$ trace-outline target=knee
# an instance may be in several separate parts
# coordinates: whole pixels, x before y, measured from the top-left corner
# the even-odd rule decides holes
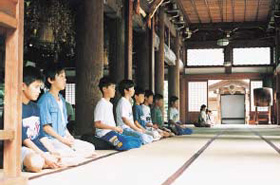
[[[34,153],[30,154],[29,154],[25,157],[24,162],[24,166],[25,166],[27,171],[32,172],[40,172],[43,168],[45,162],[43,158],[39,155]]]

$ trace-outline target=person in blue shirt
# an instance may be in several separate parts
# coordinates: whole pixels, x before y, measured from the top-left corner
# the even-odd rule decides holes
[[[145,92],[142,88],[138,87],[136,87],[135,90],[134,100],[135,100],[133,107],[133,110],[134,124],[146,134],[147,134],[153,137],[154,140],[159,140],[161,137],[159,133],[155,130],[150,129],[149,131],[147,127],[146,128],[146,123],[142,107],[141,105],[144,101],[144,92]]]
[[[45,135],[40,124],[40,111],[37,105],[34,101],[36,101],[40,93],[40,89],[43,84],[43,77],[41,73],[37,68],[31,67],[25,67],[23,71],[24,77],[23,75],[22,96],[22,139],[21,160],[22,166],[26,171],[37,172],[44,168],[57,168],[61,166],[59,163],[60,157],[58,153],[54,148]]]
[[[95,149],[94,145],[88,142],[76,139],[71,135],[66,126],[68,122],[67,119],[66,105],[65,100],[59,92],[65,89],[66,85],[66,76],[64,68],[58,64],[52,64],[45,70],[46,85],[49,89],[49,91],[42,95],[39,100],[38,104],[40,108],[41,122],[43,126],[43,129],[47,135],[50,139],[55,148],[61,153],[66,154],[70,154],[74,156],[78,156],[83,158],[94,157],[95,155]]]

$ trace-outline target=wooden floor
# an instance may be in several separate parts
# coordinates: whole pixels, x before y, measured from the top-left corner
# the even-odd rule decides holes
[[[183,136],[166,139],[146,145],[139,149],[118,153],[111,151],[99,151],[104,157],[77,167],[46,175],[39,177],[35,177],[39,174],[25,174],[32,178],[29,182],[30,185],[56,185],[62,183],[66,185],[85,185],[89,184],[100,185],[114,184],[119,185],[167,185],[169,184],[182,185],[188,184],[193,185],[224,185],[267,184],[271,185],[280,183],[280,156],[279,152],[280,140],[280,127],[276,126],[264,126],[226,125],[208,129],[195,128],[192,136]]]

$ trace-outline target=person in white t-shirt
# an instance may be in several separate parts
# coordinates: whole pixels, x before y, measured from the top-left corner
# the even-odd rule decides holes
[[[158,128],[158,126],[157,125],[152,123],[151,112],[150,105],[154,104],[153,103],[153,97],[154,95],[152,91],[150,90],[145,90],[144,97],[144,103],[142,104],[143,116],[146,123],[147,130],[156,130],[161,136],[162,137],[170,137],[171,135],[171,134]]]
[[[134,87],[135,86],[133,81],[131,80],[125,79],[120,82],[119,87],[119,91],[122,96],[120,100],[118,101],[116,109],[117,124],[123,129],[123,134],[140,138],[142,142],[142,144],[147,144],[152,142],[153,141],[153,137],[144,133],[144,131],[136,126],[134,123],[133,113],[132,109],[132,105],[130,101],[135,92]]]
[[[102,93],[103,97],[100,99],[95,108],[94,115],[94,124],[96,128],[96,137],[100,138],[111,143],[116,149],[121,151],[123,150],[127,150],[135,148],[139,148],[141,146],[142,142],[139,138],[131,136],[127,136],[123,134],[123,130],[121,127],[117,127],[114,119],[113,110],[113,104],[109,100],[115,96],[115,85],[112,80],[111,81],[108,77],[104,77],[100,79],[99,86],[100,90]]]
[[[168,118],[169,121],[168,122],[169,126],[173,132],[177,135],[187,135],[192,134],[192,130],[189,128],[187,128],[181,123],[179,115],[178,104],[178,97],[174,96],[171,96],[169,100],[169,105],[170,105],[169,109]]]

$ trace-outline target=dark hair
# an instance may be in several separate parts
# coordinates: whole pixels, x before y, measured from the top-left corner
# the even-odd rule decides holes
[[[154,98],[154,102],[155,101],[163,99],[163,95],[159,94],[155,94]]]
[[[143,96],[145,92],[143,88],[139,87],[135,87],[135,95],[138,95],[143,94]]]
[[[206,109],[206,113],[211,113],[212,111],[210,109]]]
[[[149,90],[145,90],[144,96],[148,98],[148,97],[153,96],[154,96],[154,95],[153,91]]]
[[[107,88],[108,87],[111,85],[115,85],[115,83],[108,77],[104,77],[100,79],[99,84],[100,85],[98,85],[101,92],[103,93],[103,92],[102,88],[105,87]]]
[[[56,75],[60,74],[61,72],[65,70],[65,69],[61,64],[57,63],[51,63],[51,64],[47,66],[47,67],[44,71],[45,76],[46,80],[46,85],[49,89],[51,86],[52,85],[48,82],[48,78],[50,78],[52,80],[54,80]]]
[[[39,69],[31,66],[28,66],[23,68],[23,82],[28,86],[35,81],[40,81],[44,82],[44,78],[42,74]]]
[[[170,106],[174,103],[179,99],[177,96],[171,96],[169,99]]]
[[[202,111],[205,107],[206,109],[206,105],[204,104],[202,105],[201,106],[200,111]]]
[[[126,79],[122,80],[119,84],[119,91],[122,96],[124,96],[125,95],[124,90],[130,90],[128,89],[135,86],[135,85],[133,81],[128,79]]]

